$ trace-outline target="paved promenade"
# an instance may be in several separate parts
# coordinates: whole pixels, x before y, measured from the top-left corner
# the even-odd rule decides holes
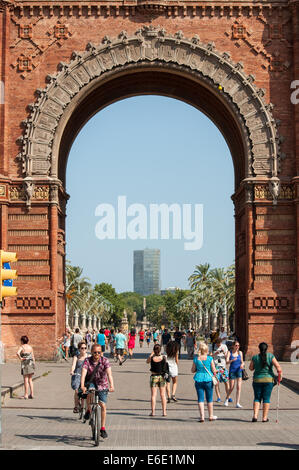
[[[218,421],[199,423],[196,397],[191,370],[192,362],[183,354],[179,366],[179,376],[177,394],[178,402],[169,404],[167,410],[167,417],[162,417],[161,403],[158,397],[157,404],[156,417],[150,417],[149,365],[145,363],[145,359],[152,349],[145,346],[141,351],[138,346],[135,351],[135,358],[122,365],[111,363],[115,385],[115,393],[109,393],[107,423],[108,439],[101,440],[99,449],[150,449],[154,450],[249,449],[299,449],[299,393],[285,386],[280,385],[280,404],[278,425],[276,421],[277,386],[273,391],[272,400],[272,409],[269,414],[270,423],[251,423],[253,395],[251,381],[243,382],[241,399],[242,409],[236,409],[234,403],[227,408],[220,404],[214,404],[214,414],[218,416]],[[94,449],[89,426],[79,421],[77,415],[73,413],[73,392],[70,386],[70,363],[37,363],[36,376],[40,376],[35,382],[35,400],[22,400],[23,388],[15,388],[11,399],[7,394],[2,407],[2,448],[6,449],[89,450]],[[2,368],[2,386],[11,386],[22,381],[19,364],[4,364]],[[281,363],[285,376],[298,381],[299,373],[299,364]],[[221,384],[222,398],[224,398],[224,386]]]

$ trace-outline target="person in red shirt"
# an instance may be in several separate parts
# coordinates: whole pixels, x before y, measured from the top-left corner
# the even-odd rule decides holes
[[[139,332],[139,340],[140,348],[144,347],[143,346],[144,339],[145,333],[145,332],[142,328]]]
[[[104,333],[107,338],[108,338],[108,337],[110,334],[110,330],[107,328],[105,328]]]

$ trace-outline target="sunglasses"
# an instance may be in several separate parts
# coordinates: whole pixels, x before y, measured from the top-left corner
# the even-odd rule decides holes
[[[96,355],[100,355],[102,353],[100,352],[94,352],[91,354]]]
[[[86,347],[82,347],[79,349],[88,349]]]

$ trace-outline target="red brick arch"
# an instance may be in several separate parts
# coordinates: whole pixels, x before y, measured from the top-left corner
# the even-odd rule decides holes
[[[29,331],[35,342],[37,356],[50,357],[56,337],[63,333],[65,317],[64,282],[66,193],[65,188],[65,172],[70,148],[78,132],[91,116],[114,101],[142,94],[159,94],[183,100],[201,110],[218,126],[230,148],[235,170],[235,182],[236,258],[237,287],[236,298],[236,329],[245,351],[254,352],[259,341],[265,340],[279,357],[288,357],[292,340],[298,339],[299,286],[298,251],[298,200],[297,191],[299,164],[298,142],[299,108],[292,108],[289,99],[290,83],[299,73],[299,39],[291,40],[292,30],[297,31],[298,6],[246,5],[175,5],[173,1],[145,2],[138,0],[137,4],[128,6],[116,2],[104,6],[78,2],[40,4],[18,1],[14,4],[0,1],[1,33],[4,54],[1,66],[1,81],[5,86],[5,103],[1,104],[1,148],[3,156],[0,166],[1,247],[18,252],[18,298],[6,300],[3,312],[3,336],[8,356],[14,354],[18,338]],[[278,122],[285,140],[278,135]],[[18,128],[22,120],[22,133]],[[26,119],[26,105],[29,109]]]

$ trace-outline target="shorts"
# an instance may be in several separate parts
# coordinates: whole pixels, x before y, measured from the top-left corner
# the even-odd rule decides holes
[[[263,403],[270,403],[270,400],[273,387],[273,383],[269,382],[265,383],[261,382],[253,382],[252,385],[253,385],[254,393],[254,402],[259,402],[260,404],[263,400]]]
[[[164,387],[166,384],[166,379],[161,375],[152,375],[150,378],[150,387]]]
[[[233,371],[231,372],[230,370],[229,374],[229,378],[230,380],[234,380],[240,378],[242,378],[242,371],[240,368],[239,370]]]
[[[105,404],[106,404],[108,396],[108,389],[101,390],[97,390],[96,391],[95,386],[92,382],[88,388],[88,392],[89,391],[95,390],[95,392],[99,399],[99,401]]]
[[[140,338],[139,341],[142,342],[144,341],[144,338]]]
[[[98,390],[96,393],[98,397],[100,402],[106,404],[107,402],[108,394],[108,390],[106,389],[104,390]]]
[[[116,350],[116,354],[122,356],[124,355],[124,349],[118,348]]]
[[[216,367],[217,375],[216,373],[217,380],[218,378],[219,383],[227,383],[229,379],[229,375],[227,369],[223,367]]]
[[[206,399],[207,403],[209,403],[213,402],[213,384],[212,379],[211,381],[205,382],[199,382],[195,381],[195,386],[198,398],[198,403],[202,403],[204,402],[204,398],[206,395]]]
[[[105,352],[105,345],[100,345],[101,347],[102,352]]]

